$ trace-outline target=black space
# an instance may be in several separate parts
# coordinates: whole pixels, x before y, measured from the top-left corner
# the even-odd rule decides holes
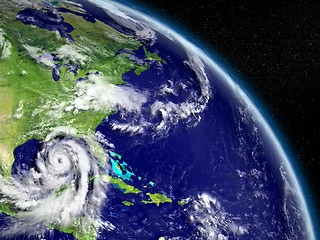
[[[177,26],[197,42],[201,42],[206,49],[224,63],[226,68],[241,79],[237,79],[243,86],[247,86],[256,98],[256,102],[260,102],[269,114],[268,118],[275,123],[286,149],[290,149],[293,158],[297,163],[297,167],[304,176],[306,183],[304,187],[310,188],[307,192],[308,198],[313,200],[312,215],[318,215],[320,200],[317,183],[320,173],[320,139],[319,135],[320,110],[320,1],[280,1],[268,0],[250,1],[196,0],[192,1],[186,0],[131,0],[131,5],[136,6],[145,10],[149,9],[167,23],[173,23],[171,27]]]

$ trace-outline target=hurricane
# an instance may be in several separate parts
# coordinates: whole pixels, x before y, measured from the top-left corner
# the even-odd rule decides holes
[[[69,228],[78,218],[83,218],[79,224],[88,224],[89,219],[95,219],[99,216],[99,212],[102,202],[106,199],[105,191],[106,185],[100,181],[95,181],[95,176],[99,175],[98,160],[90,153],[87,142],[71,137],[61,137],[52,141],[42,143],[42,149],[38,153],[36,159],[31,160],[33,166],[28,170],[19,169],[17,174],[12,174],[12,179],[7,179],[1,178],[0,190],[1,202],[4,203],[13,204],[15,211],[14,215],[16,218],[9,222],[5,228],[0,231],[0,237],[25,234],[41,233],[45,231],[45,226],[52,228]]]
[[[214,240],[241,239],[314,240],[313,224],[300,180],[276,133],[267,122],[266,117],[234,76],[226,71],[222,63],[199,45],[177,32],[178,28],[133,6],[110,0],[14,0],[8,1],[0,0],[0,239],[76,239],[80,240],[117,239],[207,239]]]

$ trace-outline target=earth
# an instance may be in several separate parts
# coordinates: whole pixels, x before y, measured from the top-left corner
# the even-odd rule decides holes
[[[108,239],[210,239],[215,240],[256,239],[315,239],[311,220],[298,178],[277,136],[244,90],[211,56],[163,23],[128,5],[113,1],[95,0],[64,0],[58,1],[0,0],[0,217],[0,239],[77,239],[81,240]]]

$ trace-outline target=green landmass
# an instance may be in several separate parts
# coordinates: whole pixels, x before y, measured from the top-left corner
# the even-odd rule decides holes
[[[151,66],[147,64],[143,65],[141,64],[139,69],[138,67],[135,71],[135,74],[139,76],[141,73],[149,69],[150,67]]]
[[[120,163],[119,162],[118,160],[110,159],[110,161],[112,165],[112,169],[115,175],[119,177],[124,180],[131,181],[132,181],[131,177],[135,175],[134,173],[129,171],[127,165],[128,164],[124,162]]]
[[[134,205],[134,204],[128,201],[123,201],[122,203],[127,206],[131,206]]]
[[[136,193],[134,194],[141,193],[142,191],[132,186],[127,184],[122,180],[118,178],[107,176],[109,175],[99,175],[97,176],[92,177],[93,180],[98,180],[102,181],[109,182],[114,186],[119,189],[124,193],[126,194],[131,193]]]
[[[121,155],[120,155],[117,153],[110,151],[109,152],[110,156],[112,157],[116,156],[120,161],[121,159]]]
[[[55,196],[53,197],[59,197],[64,191],[68,189],[71,185],[65,184],[64,184],[59,187],[58,188],[58,189],[54,191],[53,195]]]
[[[188,203],[184,201],[178,201],[178,205],[184,205]]]
[[[145,46],[143,46],[143,47],[147,60],[152,61],[157,61],[161,63],[161,62],[165,64],[167,64],[167,62],[159,56],[157,55],[159,54],[149,52]]]
[[[157,193],[154,194],[148,193],[145,194],[148,195],[151,200],[152,201],[141,201],[146,204],[154,203],[158,206],[161,204],[159,203],[163,203],[167,202],[172,203],[172,200],[169,198],[161,194]]]
[[[61,225],[54,226],[45,223],[46,226],[52,229],[55,229],[61,231],[65,233],[71,233],[76,239],[81,240],[95,240],[97,239],[98,221],[94,219],[87,217],[78,217],[80,218],[75,218],[69,226],[65,227],[59,226]]]
[[[136,188],[134,188],[134,187],[123,182],[121,179],[117,178],[110,178],[110,183],[111,183],[117,188],[121,190],[126,194],[131,193],[141,193],[142,191]]]
[[[113,89],[121,84],[125,84],[122,78],[123,74],[133,70],[139,75],[150,67],[148,64],[138,64],[130,60],[127,53],[122,53],[115,56],[121,49],[126,49],[130,52],[139,49],[142,45],[138,40],[119,32],[98,20],[94,23],[88,22],[80,16],[69,13],[61,13],[65,22],[69,23],[75,28],[69,35],[76,41],[72,45],[56,31],[49,31],[33,26],[24,24],[16,19],[17,13],[25,8],[23,4],[18,4],[14,1],[0,1],[0,174],[6,179],[10,180],[12,164],[14,162],[13,149],[31,139],[37,139],[43,141],[51,141],[55,137],[63,134],[86,139],[92,152],[101,162],[105,162],[105,154],[101,146],[97,141],[94,134],[96,127],[115,110],[111,104],[99,99],[104,96],[113,94]],[[55,226],[45,223],[48,227],[72,234],[78,239],[97,239],[97,221],[87,217],[75,218],[68,227]],[[106,176],[102,179],[107,180],[125,193],[140,193],[141,191],[125,183],[120,179]],[[15,217],[17,211],[13,203],[0,201],[0,211]],[[50,1],[54,6],[65,7],[75,12],[84,12],[77,7],[64,1]],[[52,76],[52,67],[56,64],[62,64],[58,71],[60,78],[56,83]],[[50,53],[60,57],[61,61],[52,62],[40,56]],[[144,48],[148,60],[164,61],[154,53],[150,53]],[[76,76],[65,64],[80,66]],[[68,186],[64,185],[55,191],[54,195],[59,196]],[[91,89],[96,89],[96,95],[88,95]],[[86,81],[79,82],[75,79],[89,77]],[[100,75],[86,75],[91,72],[98,72]]]
[[[15,207],[16,209],[16,207],[14,203],[7,201],[3,201],[5,202],[0,202],[0,208],[1,212],[5,213],[5,214],[15,217],[16,215]],[[0,196],[1,198],[1,194]]]
[[[0,59],[0,125],[0,157],[1,175],[10,177],[11,167],[14,160],[12,152],[18,146],[30,139],[44,140],[48,134],[56,128],[63,126],[74,129],[77,136],[81,135],[94,136],[94,129],[109,115],[115,111],[110,104],[101,105],[98,101],[100,99],[94,99],[84,107],[78,107],[76,101],[80,99],[78,93],[98,85],[105,90],[105,94],[112,94],[113,86],[124,83],[121,75],[133,69],[137,69],[141,67],[134,63],[124,54],[114,55],[121,49],[128,49],[137,50],[142,44],[134,39],[118,32],[112,28],[100,22],[91,23],[78,16],[68,13],[62,13],[64,19],[76,29],[69,34],[77,41],[73,44],[69,44],[65,39],[61,38],[58,32],[50,32],[46,30],[25,24],[15,19],[17,12],[23,9],[15,9],[10,3],[5,7],[1,1],[0,14],[8,16],[5,22],[0,18],[0,28],[5,32],[7,41],[11,42],[10,55],[4,59]],[[53,80],[51,67],[56,63],[67,64],[77,64],[83,68],[78,70],[78,77],[84,77],[89,72],[97,71],[101,75],[91,77],[88,81],[76,82],[74,75],[65,64],[59,69],[60,79],[57,83]],[[46,52],[64,55],[61,62],[49,62],[33,60]],[[71,53],[75,56],[67,55]]]

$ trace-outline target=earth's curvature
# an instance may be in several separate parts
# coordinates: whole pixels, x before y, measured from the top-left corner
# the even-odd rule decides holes
[[[315,239],[305,200],[288,159],[270,127],[244,92],[223,69],[200,49],[169,28],[143,13],[117,2],[98,0],[41,1],[21,0],[0,1],[0,235],[0,239],[166,239],[264,239],[311,240]]]

